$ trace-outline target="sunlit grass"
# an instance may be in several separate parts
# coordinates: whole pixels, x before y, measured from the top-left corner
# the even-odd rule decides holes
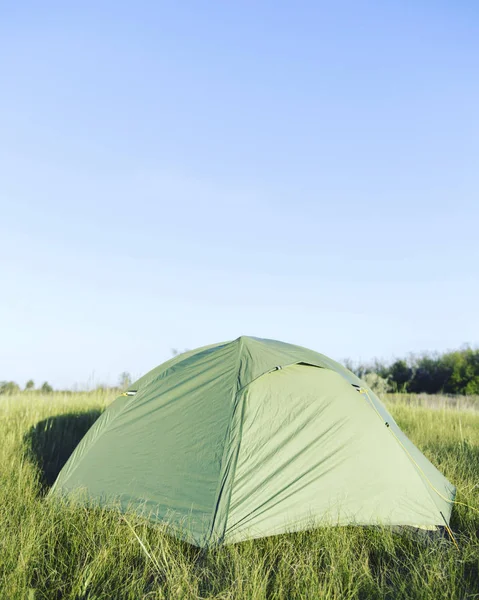
[[[460,551],[446,538],[430,539],[407,532],[397,533],[387,530],[356,528],[329,528],[257,540],[204,552],[171,538],[159,527],[154,527],[137,517],[104,510],[89,510],[45,501],[45,492],[71,451],[93,421],[112,399],[111,394],[71,394],[0,396],[0,598],[11,600],[65,599],[76,600],[162,598],[274,599],[319,598],[419,598],[424,599],[479,598],[479,513],[459,505],[453,511],[452,526]],[[479,510],[479,412],[447,407],[446,401],[436,401],[432,408],[399,402],[390,397],[390,409],[402,428],[420,448],[459,488],[458,499]]]

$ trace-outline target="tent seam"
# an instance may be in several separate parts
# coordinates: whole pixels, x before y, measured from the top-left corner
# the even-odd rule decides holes
[[[237,401],[239,373],[243,342],[242,337],[238,338],[239,343],[238,354],[235,371],[235,380],[234,391],[232,395],[232,407],[228,427],[225,435],[225,439],[220,468],[220,475],[219,480],[215,494],[215,500],[212,511],[210,529],[205,541],[207,546],[209,545],[214,534],[220,510],[220,503],[224,493],[224,489],[226,485],[226,480],[228,479],[228,475],[223,473],[225,466],[225,462],[231,442],[231,433],[235,411],[237,408],[236,400]]]
[[[226,499],[224,508],[225,514],[224,525],[222,528],[221,535],[219,539],[220,544],[223,540],[227,529],[229,508],[231,501],[233,487],[242,439],[245,408],[246,402],[243,393],[243,388],[236,393],[236,395],[241,403],[239,423],[238,439],[234,453],[233,462],[231,469],[230,483],[229,487],[226,491]]]

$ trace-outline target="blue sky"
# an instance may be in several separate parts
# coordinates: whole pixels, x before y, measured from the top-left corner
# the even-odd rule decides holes
[[[139,375],[170,357],[172,348],[190,348],[247,334],[299,343],[340,360],[390,359],[412,352],[448,349],[479,342],[479,249],[479,8],[476,2],[406,1],[400,2],[149,2],[13,3],[0,9],[0,379],[48,381],[63,388],[93,382],[114,383],[123,369]]]

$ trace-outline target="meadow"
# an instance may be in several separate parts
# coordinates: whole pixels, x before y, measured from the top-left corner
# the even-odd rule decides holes
[[[451,526],[457,545],[447,536],[429,537],[406,531],[394,532],[387,529],[327,528],[251,541],[204,552],[171,538],[158,526],[154,527],[138,518],[104,510],[89,510],[45,501],[45,495],[61,467],[85,432],[113,398],[109,391],[92,393],[54,394],[25,393],[0,396],[0,600],[15,600],[210,599],[267,599],[287,600],[312,598],[339,599],[466,599],[479,598],[479,401],[477,397],[457,398],[399,395],[386,395],[384,400],[403,430],[428,457],[458,488],[458,500],[469,506],[454,506]]]

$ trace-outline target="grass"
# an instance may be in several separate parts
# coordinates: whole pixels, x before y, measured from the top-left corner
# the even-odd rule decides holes
[[[479,598],[479,512],[457,505],[453,511],[452,526],[459,550],[446,538],[424,538],[407,532],[397,533],[388,530],[355,528],[329,528],[251,541],[210,551],[206,553],[168,537],[160,527],[151,527],[141,519],[101,510],[91,511],[45,502],[45,493],[77,442],[112,398],[104,394],[48,395],[23,394],[16,396],[0,396],[0,598],[5,600],[184,599],[204,598],[229,599],[282,599],[319,598],[344,599],[407,598],[428,599]],[[425,399],[387,397],[390,410],[408,435],[459,489],[458,499],[479,510],[479,412],[474,412],[475,399],[461,407],[461,403],[435,399],[429,408]]]

